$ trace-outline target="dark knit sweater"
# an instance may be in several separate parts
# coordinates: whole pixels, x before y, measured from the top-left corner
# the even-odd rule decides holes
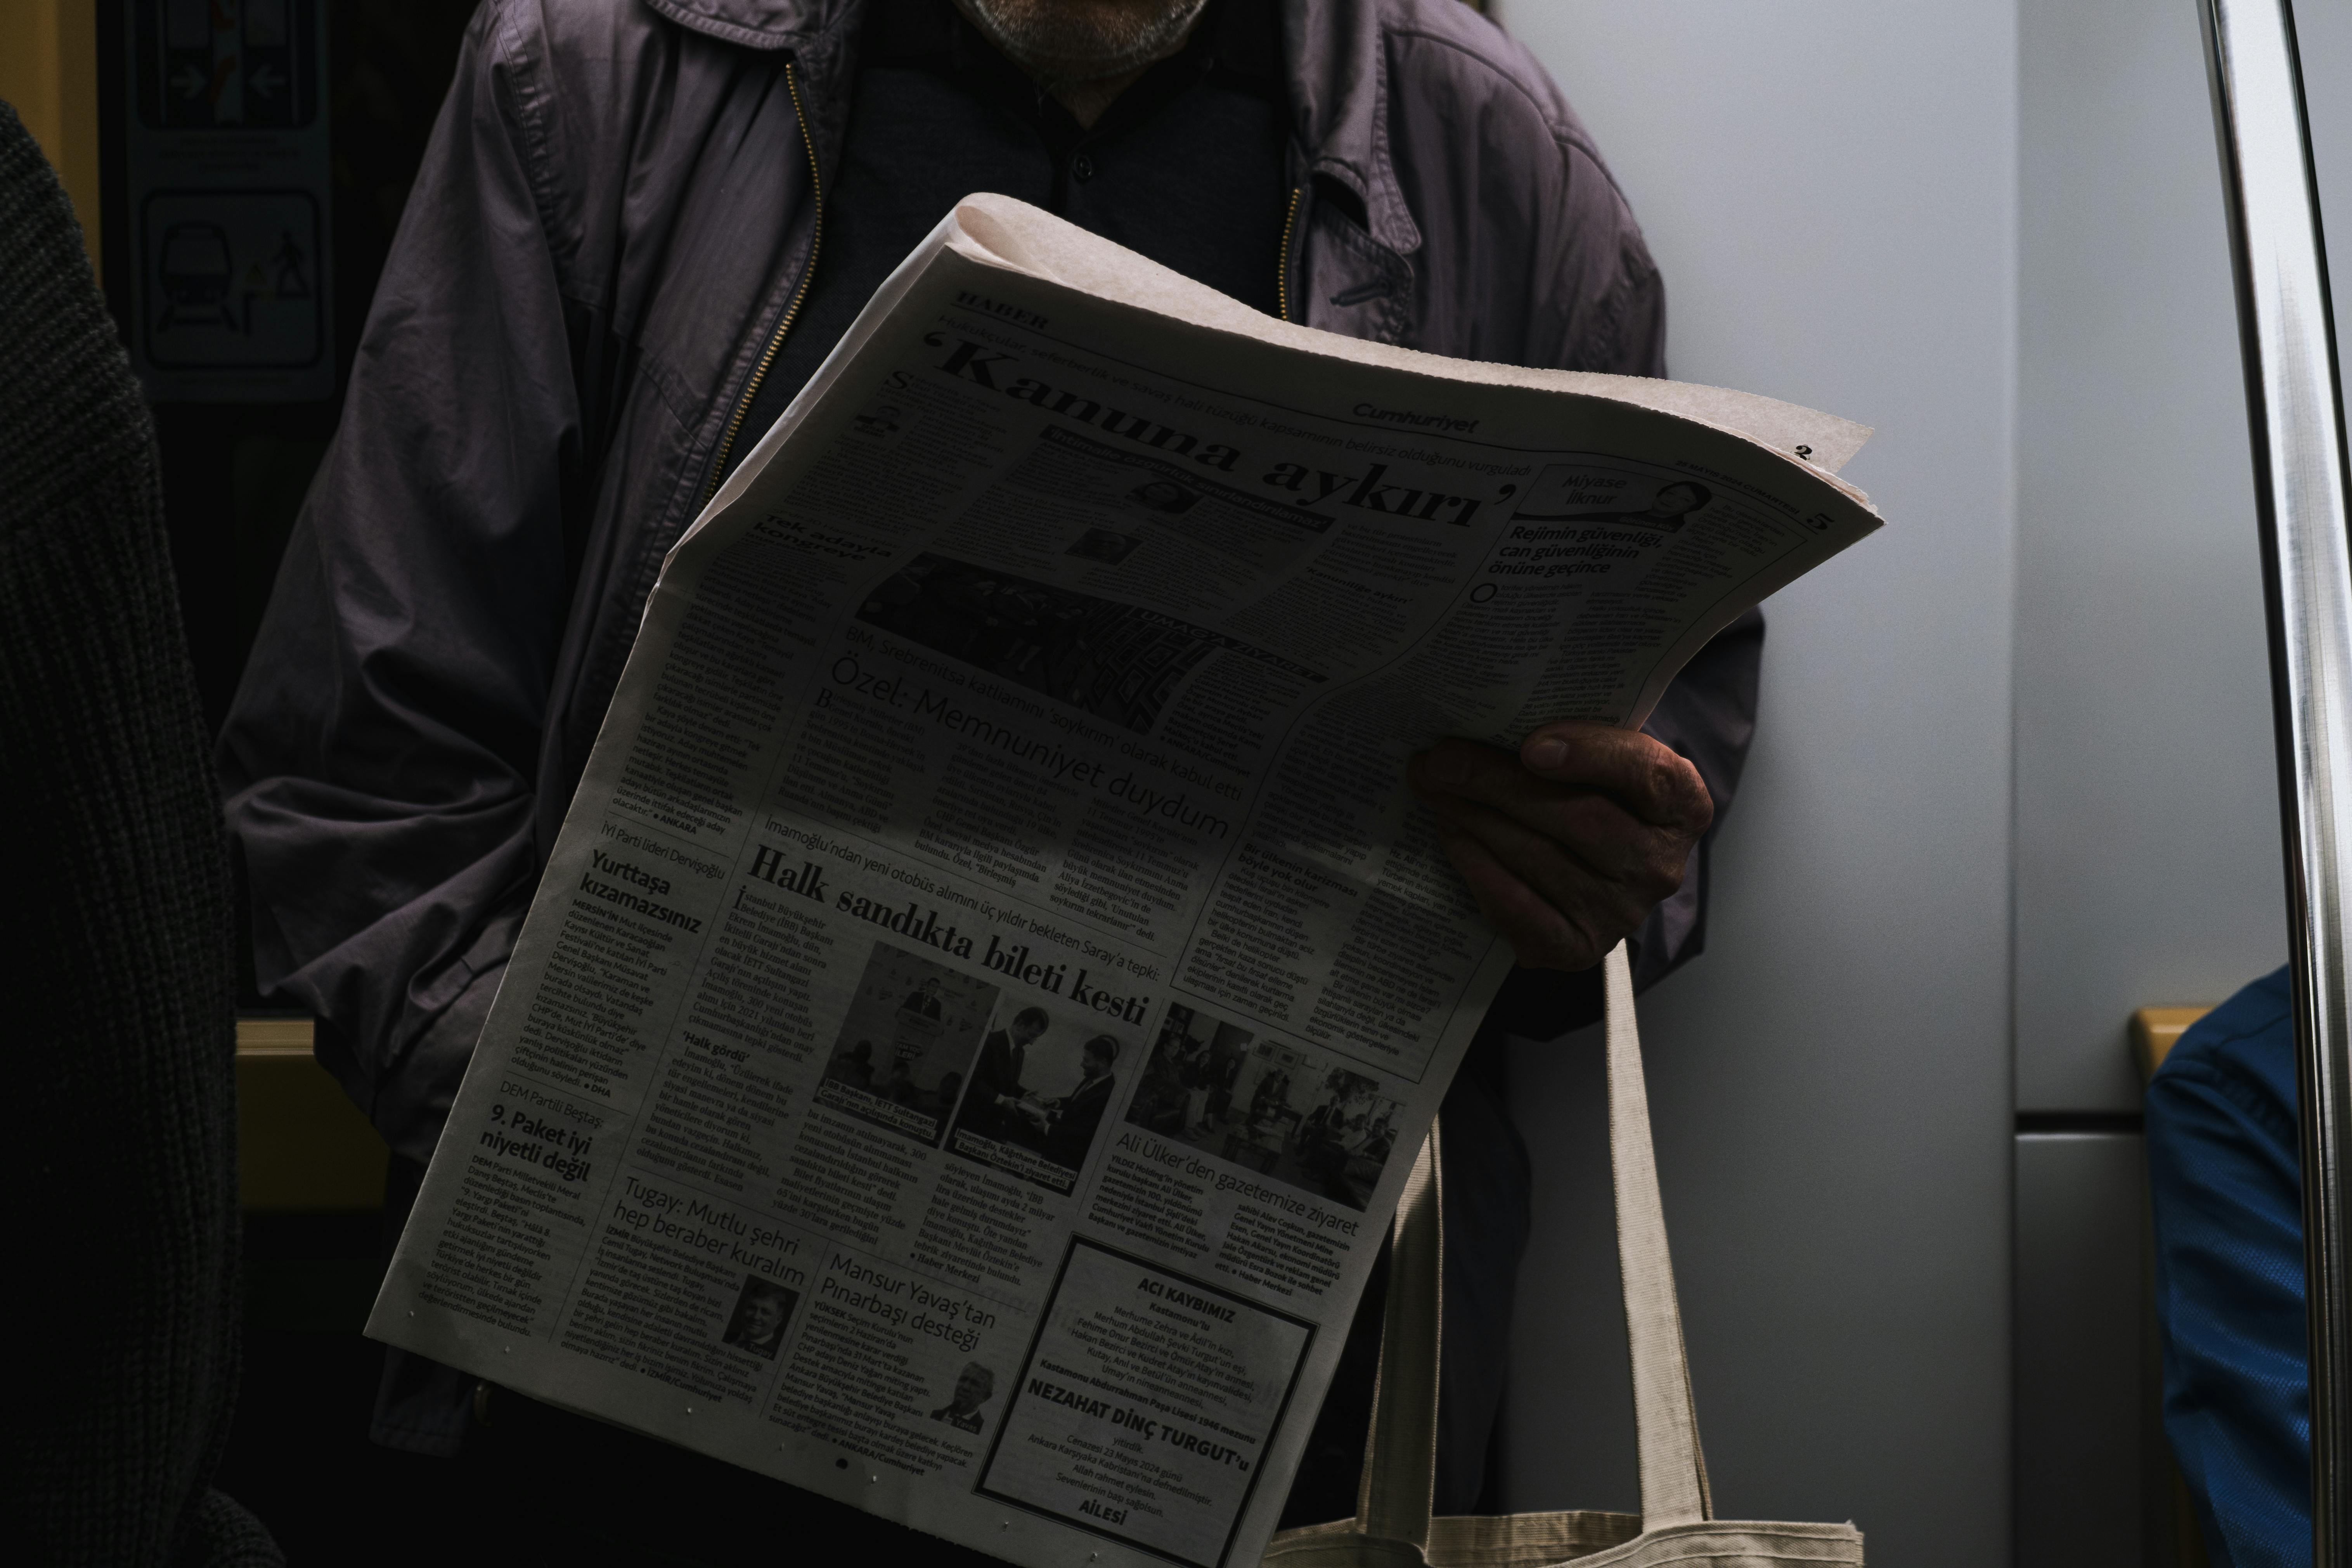
[[[283,1563],[266,1529],[208,1485],[226,1430],[237,1369],[237,1252],[230,912],[221,827],[168,559],[150,423],[88,265],[75,216],[42,154],[8,106],[0,103],[0,995],[16,1090],[8,1128],[6,1263],[13,1329],[0,1470],[0,1546],[14,1562],[49,1564],[254,1564]]]

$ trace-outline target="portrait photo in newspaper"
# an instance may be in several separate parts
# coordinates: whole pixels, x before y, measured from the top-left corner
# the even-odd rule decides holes
[[[772,1361],[782,1344],[799,1298],[798,1292],[754,1275],[747,1275],[734,1310],[722,1336],[722,1342]]]
[[[970,1361],[959,1371],[948,1403],[930,1411],[930,1420],[944,1422],[965,1433],[978,1436],[985,1429],[986,1422],[983,1408],[994,1395],[996,1384],[994,1371],[979,1361]]]

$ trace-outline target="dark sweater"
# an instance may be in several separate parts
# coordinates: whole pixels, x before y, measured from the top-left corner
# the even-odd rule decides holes
[[[0,1461],[0,1531],[16,1561],[47,1564],[260,1564],[283,1563],[266,1529],[208,1485],[226,1431],[238,1364],[233,977],[225,845],[170,569],[149,419],[89,268],[75,216],[42,154],[10,108],[0,103],[0,818],[8,837],[0,920],[8,1044],[18,1063],[9,1142],[14,1363]]]

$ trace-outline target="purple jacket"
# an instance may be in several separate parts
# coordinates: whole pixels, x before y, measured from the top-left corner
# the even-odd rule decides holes
[[[429,1157],[537,878],[583,771],[664,554],[710,490],[752,371],[794,292],[813,244],[812,169],[837,162],[855,71],[858,0],[485,0],[476,16],[360,345],[340,430],[309,496],[219,749],[223,792],[251,888],[259,983],[320,1016],[321,1056],[400,1154]],[[1286,311],[1314,326],[1467,359],[1662,374],[1663,289],[1628,207],[1559,90],[1523,49],[1458,0],[1283,0],[1296,220],[1279,265]],[[1698,714],[1660,721],[1727,800],[1753,715],[1753,638]],[[1694,885],[1643,955],[1654,971],[1676,955],[1696,916]]]

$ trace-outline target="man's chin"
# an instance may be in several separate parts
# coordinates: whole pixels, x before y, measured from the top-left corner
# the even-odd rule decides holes
[[[1175,51],[1189,33],[1207,0],[956,0],[959,8],[1002,50],[1034,74],[1054,81],[1084,82],[1126,74]]]

